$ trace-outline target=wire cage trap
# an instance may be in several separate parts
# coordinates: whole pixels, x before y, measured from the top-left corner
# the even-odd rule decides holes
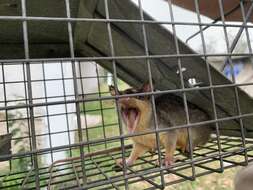
[[[215,1],[213,12],[205,12],[206,2],[195,0],[183,5],[177,1],[115,0],[4,0],[0,5],[0,168],[0,189],[154,189],[163,189],[168,186],[212,173],[221,173],[228,168],[247,165],[252,159],[253,153],[252,148],[253,104],[251,96],[252,51],[251,47],[252,15],[253,1],[236,1],[230,5],[220,0]],[[173,130],[186,129],[189,137],[192,128],[204,129],[208,125],[212,125],[212,134],[207,143],[193,148],[190,138],[188,138],[189,154],[183,154],[177,149],[174,154],[175,162],[167,167],[162,162],[167,153],[160,145],[159,136],[165,132],[169,133]],[[119,103],[122,98],[148,97],[152,107],[152,115],[155,125],[153,130],[126,133]],[[156,98],[173,93],[182,103],[185,116],[183,124],[161,129],[157,122]],[[132,139],[155,133],[157,149],[151,149],[131,165],[127,165],[126,160],[133,148]],[[207,31],[213,27],[223,37],[222,51],[211,52],[211,46],[207,42]],[[151,91],[111,95],[107,85],[113,85],[121,91],[131,86],[137,89],[148,81],[151,87]],[[189,108],[192,104],[209,115],[209,119],[198,122],[192,122]],[[162,19],[157,18],[148,11],[153,4],[158,6],[168,14]],[[183,16],[180,21],[177,17],[181,10],[176,5],[190,9],[195,20],[189,21]],[[201,48],[198,53],[190,48],[192,38],[196,38]],[[187,28],[193,29],[191,34],[184,36],[186,43],[179,37]],[[236,47],[245,38],[244,51]],[[229,34],[229,28],[236,31],[232,40]],[[117,163],[118,159],[123,159],[121,167]],[[202,14],[211,17],[212,21],[206,19]],[[235,23],[227,21],[241,21]]]

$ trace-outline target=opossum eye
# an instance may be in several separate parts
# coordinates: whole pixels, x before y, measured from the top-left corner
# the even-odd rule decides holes
[[[137,99],[142,100],[150,100],[148,99],[152,96],[148,95],[143,95],[145,96],[140,96],[136,97]]]
[[[141,96],[136,96],[137,99],[141,99]]]

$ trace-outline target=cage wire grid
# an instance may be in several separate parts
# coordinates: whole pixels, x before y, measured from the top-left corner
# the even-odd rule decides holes
[[[243,119],[252,117],[253,113],[242,113],[240,106],[240,98],[238,94],[238,87],[253,84],[251,83],[236,83],[236,78],[233,71],[233,62],[232,57],[243,56],[252,56],[252,50],[250,42],[249,29],[253,28],[248,22],[253,6],[252,1],[240,1],[238,6],[241,11],[243,20],[243,24],[226,24],[223,2],[219,0],[220,23],[203,23],[201,20],[198,0],[194,0],[198,22],[179,22],[174,19],[172,0],[167,1],[168,10],[171,21],[161,21],[145,20],[142,1],[138,0],[137,6],[139,10],[139,19],[130,19],[110,18],[109,8],[111,0],[98,0],[104,2],[106,18],[77,18],[71,17],[71,0],[64,0],[66,17],[36,17],[27,15],[26,0],[20,0],[22,16],[0,16],[0,21],[13,22],[22,22],[23,47],[25,58],[21,59],[0,59],[2,78],[0,82],[2,89],[1,94],[2,98],[0,112],[6,116],[0,121],[6,128],[6,133],[13,133],[13,125],[17,122],[23,122],[28,129],[27,133],[20,136],[12,135],[12,142],[22,142],[28,144],[28,148],[20,151],[15,151],[11,154],[0,155],[0,159],[8,166],[8,171],[0,174],[0,189],[16,188],[33,189],[47,188],[52,189],[131,189],[132,185],[145,183],[145,189],[162,189],[167,186],[189,180],[194,180],[198,177],[212,173],[221,173],[228,168],[247,165],[253,158],[253,140],[245,137],[244,123]],[[29,38],[29,21],[60,22],[66,24],[67,28],[70,56],[66,58],[34,58],[30,57]],[[105,61],[112,65],[112,76],[114,87],[119,87],[117,60],[124,60],[129,61],[136,60],[145,60],[146,68],[152,91],[147,93],[138,93],[127,95],[120,95],[110,96],[108,90],[102,89],[101,81],[109,77],[105,74],[98,73],[100,66],[94,62]],[[164,156],[164,150],[160,148],[159,133],[176,129],[187,128],[188,135],[191,135],[190,127],[202,127],[207,124],[215,124],[214,134],[208,143],[193,150],[191,145],[189,158],[177,151],[175,157],[179,159],[171,166],[167,168],[162,165],[162,160]],[[156,126],[155,130],[133,134],[125,134],[119,111],[118,99],[124,97],[147,96],[151,97],[153,116]],[[104,56],[80,57],[76,56],[73,35],[73,27],[77,22],[100,23],[105,24],[108,36],[110,56]],[[165,129],[158,129],[155,100],[155,96],[167,93],[181,93],[187,120],[187,124]],[[115,48],[112,29],[114,23],[133,23],[141,26],[141,36],[145,50],[143,55],[124,55],[120,56],[115,53]],[[176,58],[181,88],[156,91],[152,80],[153,75],[150,61],[162,58]],[[171,26],[174,37],[173,41],[176,48],[176,53],[156,55],[150,54],[146,25],[166,24]],[[196,123],[191,123],[188,109],[187,92],[209,90],[211,97],[211,105],[213,112],[213,119]],[[188,57],[200,57],[205,59],[208,82],[207,86],[187,87],[186,80],[183,70],[182,59]],[[202,44],[203,54],[185,54],[180,52],[176,26],[199,26],[199,33]],[[156,135],[156,142],[158,149],[154,152],[147,153],[132,166],[127,166],[124,159],[130,154],[131,144],[130,137],[144,135],[152,133]],[[212,75],[207,59],[211,57],[222,57],[226,57],[232,72],[232,84],[213,84]],[[216,108],[215,89],[234,88],[236,114],[229,117],[219,117]],[[204,32],[204,27],[223,27],[226,45],[226,53],[207,53]],[[235,119],[240,125],[240,137],[221,136],[220,131],[220,123]],[[24,97],[17,97],[13,99],[8,99],[8,84],[18,84],[23,85]],[[243,31],[245,31],[249,53],[232,53]],[[51,117],[65,116],[66,129],[53,132],[51,125]],[[20,67],[21,80],[6,81],[6,71],[9,66]],[[89,128],[82,125],[88,126],[86,114],[96,112],[101,116],[101,123]],[[47,88],[52,81],[58,81],[62,86],[62,95],[50,95]],[[87,93],[83,81],[96,78],[98,91]],[[96,73],[91,76],[86,76],[80,68],[85,65],[87,61],[92,61],[95,68]],[[237,27],[241,28],[232,44],[230,46],[227,31],[227,27]],[[47,65],[58,65],[59,76],[52,78],[47,77]],[[67,144],[58,146],[53,145],[53,138],[57,138],[56,134],[66,134]],[[37,82],[41,84],[44,95],[35,98],[33,85]],[[37,65],[42,69],[42,79],[33,79],[33,72],[32,68]],[[44,119],[46,123],[47,132],[39,133],[36,121]],[[48,137],[49,144],[48,148],[39,148],[38,139]],[[29,163],[25,170],[16,170],[15,162],[20,163],[22,159]],[[123,169],[118,171],[114,164],[118,158],[123,158]],[[51,106],[62,106],[62,112],[56,113],[49,112]],[[65,152],[68,157],[61,159],[56,159],[54,153]],[[113,111],[116,119],[108,123],[108,117],[107,111]],[[41,164],[44,155],[49,155],[50,164]],[[73,83],[73,93],[69,95],[66,83]],[[69,117],[75,116],[76,128],[72,128]],[[97,102],[98,106],[91,109],[87,108],[91,102]],[[42,114],[35,113],[38,108],[44,108],[46,113]],[[65,65],[71,70],[71,75],[66,76]],[[244,2],[251,4],[247,12],[244,8]],[[17,114],[19,109],[25,114],[13,115],[13,110]],[[75,134],[76,142],[71,141],[71,134]],[[92,130],[99,134],[94,137]],[[69,105],[73,105],[76,109],[70,109]],[[114,132],[108,135],[109,129]],[[77,89],[81,85],[81,93]],[[192,145],[190,137],[188,144]],[[111,102],[107,106],[105,102]]]

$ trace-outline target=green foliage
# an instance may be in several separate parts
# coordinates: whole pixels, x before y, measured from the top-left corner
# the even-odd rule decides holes
[[[9,114],[8,117],[11,122],[9,124],[10,131],[13,137],[18,137],[27,136],[29,135],[28,131],[29,130],[25,131],[21,129],[27,127],[27,125],[25,121],[23,120],[15,120],[15,118],[22,118],[23,114],[21,112],[17,111],[16,112],[15,114]],[[31,162],[29,158],[28,158],[23,157],[18,159],[12,160],[13,168],[15,168],[16,171],[24,171],[28,170],[31,166]],[[25,143],[23,138],[18,138],[14,140],[13,145],[17,148],[16,152],[19,153],[21,153],[27,151],[30,145]]]
[[[26,121],[24,119],[20,119],[18,118],[22,118],[23,115],[21,111],[14,111],[16,112],[8,113],[8,124],[10,132],[11,133],[13,138],[17,138],[16,139],[12,141],[12,152],[15,148],[15,153],[20,153],[25,152],[29,149],[29,144],[21,137],[25,136],[29,136],[28,131],[23,130],[21,130],[28,126],[27,125]],[[3,179],[8,182],[0,182],[0,187],[12,186],[14,187],[4,188],[10,190],[19,189],[16,185],[21,183],[25,175],[23,174],[10,175],[8,174],[13,174],[17,172],[28,171],[31,167],[31,161],[30,157],[22,157],[20,158],[14,159],[10,161],[11,163],[11,170],[10,172],[7,168],[3,171],[6,175],[7,176]]]

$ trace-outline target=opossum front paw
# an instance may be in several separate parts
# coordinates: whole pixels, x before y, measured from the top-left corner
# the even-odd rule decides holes
[[[117,172],[118,172],[122,171],[123,167],[123,159],[117,159],[116,161],[116,165],[112,168]],[[132,164],[131,160],[127,159],[126,160],[126,165],[128,166],[132,165]]]
[[[123,159],[119,159],[117,160],[116,161],[116,165],[123,167]],[[126,165],[129,166],[133,164],[133,161],[132,160],[128,158],[127,160],[126,158]]]
[[[123,165],[123,159],[117,159],[116,161],[116,165],[122,167]]]

